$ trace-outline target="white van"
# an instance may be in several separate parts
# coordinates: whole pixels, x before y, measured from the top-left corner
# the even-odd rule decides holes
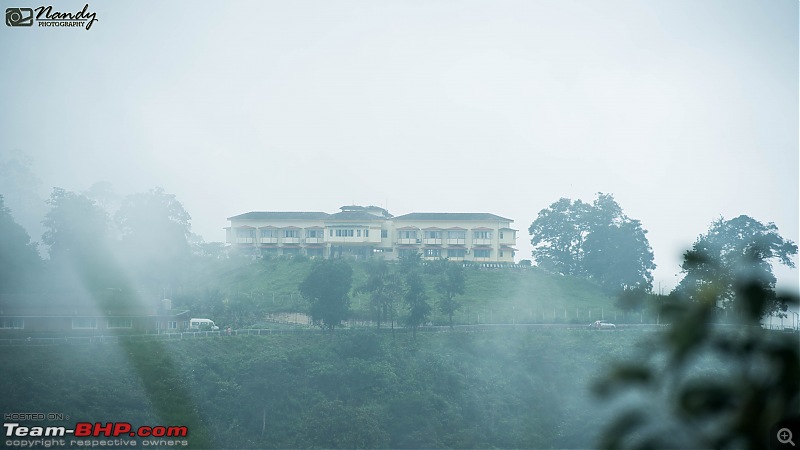
[[[206,330],[217,331],[220,329],[212,320],[203,318],[191,318],[189,324],[189,329],[195,331],[199,330],[206,331]]]

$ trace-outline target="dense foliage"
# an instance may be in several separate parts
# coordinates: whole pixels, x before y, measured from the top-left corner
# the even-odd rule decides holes
[[[590,380],[611,360],[629,355],[642,332],[594,332],[589,329],[517,331],[419,333],[415,341],[406,333],[341,332],[323,339],[319,334],[227,337],[179,341],[32,347],[0,347],[0,357],[15,364],[8,366],[0,383],[6,406],[13,405],[15,410],[63,412],[75,421],[123,420],[138,424],[188,425],[190,444],[197,448],[589,448],[605,414],[586,392]],[[59,370],[30,370],[35,367],[51,367]]]
[[[784,239],[778,232],[777,226],[772,223],[764,224],[746,215],[742,215],[730,220],[718,219],[712,223],[707,233],[701,235],[685,255],[682,271],[685,275],[675,293],[692,300],[707,290],[713,289],[717,295],[720,307],[735,308],[740,312],[744,312],[740,306],[747,308],[746,304],[737,304],[735,292],[737,282],[746,279],[759,284],[769,299],[768,306],[762,310],[763,314],[781,314],[786,311],[786,306],[778,301],[775,293],[776,279],[772,272],[772,262],[776,261],[788,267],[795,267],[792,257],[798,255],[798,247],[794,242]]]
[[[35,244],[31,241],[30,237],[23,227],[16,222],[12,216],[10,209],[5,206],[4,197],[0,194],[0,245],[0,287],[0,293],[20,292],[27,288],[42,265]]]
[[[349,317],[350,292],[352,285],[352,267],[346,262],[339,259],[315,260],[310,272],[300,284],[299,289],[304,298],[309,302],[308,311],[313,322],[326,329],[332,330]]]
[[[600,193],[592,204],[562,198],[539,212],[536,219],[529,228],[534,258],[540,268],[549,272],[586,277],[595,281],[608,291],[614,293],[622,290],[638,288],[650,290],[652,286],[652,272],[655,268],[653,252],[640,222],[625,215],[620,206],[610,194]]]
[[[798,303],[797,295],[778,296],[769,283],[764,283],[760,253],[751,253],[736,263],[740,270],[738,277],[724,280],[708,279],[695,285],[689,296],[672,296],[672,301],[663,305],[663,312],[670,317],[671,327],[638,358],[617,367],[595,388],[601,396],[617,400],[618,414],[605,429],[600,443],[603,448],[772,448],[779,422],[796,419],[800,413],[800,351],[795,330],[789,333],[764,330],[759,321],[776,304]],[[741,313],[732,327],[714,325],[715,310],[721,301],[734,302]],[[707,254],[687,252],[684,267],[690,271],[725,265]]]

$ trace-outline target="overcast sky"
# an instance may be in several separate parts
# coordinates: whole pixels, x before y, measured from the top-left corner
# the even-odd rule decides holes
[[[488,212],[512,218],[519,232],[517,260],[531,257],[528,228],[538,212],[561,197],[591,201],[597,191],[612,193],[630,217],[641,220],[656,255],[655,286],[674,286],[682,252],[717,218],[747,214],[763,222],[775,222],[784,237],[798,242],[798,3],[794,0],[754,1],[463,1],[196,1],[122,2],[103,0],[87,4],[99,20],[89,28],[1,27],[0,32],[0,159],[15,151],[30,155],[45,198],[53,186],[81,192],[97,181],[109,181],[121,195],[160,186],[177,196],[192,216],[193,231],[208,241],[223,241],[227,217],[254,210],[336,212],[343,204],[380,205],[397,215],[413,212]],[[87,3],[68,0],[53,2],[57,10],[77,12]],[[780,270],[780,283],[797,287],[798,270]],[[4,8],[45,6],[30,0],[2,0]]]

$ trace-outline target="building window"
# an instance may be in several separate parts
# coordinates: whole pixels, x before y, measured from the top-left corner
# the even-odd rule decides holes
[[[491,239],[491,232],[489,231],[475,231],[473,234],[473,239]]]
[[[111,329],[114,328],[132,328],[132,318],[109,318],[107,322],[107,328]]]
[[[504,234],[501,230],[499,233],[499,238],[502,239],[504,238]],[[502,257],[502,254],[501,255]]]
[[[315,230],[306,230],[306,237],[309,238],[313,238],[322,237],[317,233],[320,233],[320,230],[319,230],[313,229]]]
[[[463,258],[465,255],[465,249],[452,249],[452,248],[447,250],[448,254],[448,257],[455,258]]]
[[[334,231],[335,230],[331,229],[329,231],[329,236],[332,236],[330,237],[334,236]]]
[[[240,238],[255,238],[255,230],[237,230],[237,237]]]
[[[188,327],[188,321],[183,321],[182,324],[183,329],[187,329]]]
[[[464,231],[449,231],[448,234],[448,238],[451,239],[465,239],[466,237],[466,232]]]
[[[437,258],[441,256],[441,249],[425,249],[425,257],[435,257]]]
[[[381,233],[381,238],[388,238],[388,230],[383,230],[382,228]]]
[[[18,318],[2,318],[0,321],[0,329],[24,329],[24,319]]]
[[[294,238],[298,237],[298,233],[297,230],[291,229],[293,230],[284,230],[284,237],[287,238]]]
[[[169,321],[168,324],[168,329],[177,329],[177,321]]]
[[[336,236],[339,237],[353,237],[354,235],[354,230],[352,229],[336,229]],[[360,232],[359,235],[360,237]]]
[[[504,253],[501,249],[499,252],[499,256],[501,259],[504,255]]]
[[[428,239],[441,239],[441,232],[439,231],[426,231],[425,234],[425,238]]]
[[[367,230],[364,230],[364,235],[365,237],[369,237],[369,229],[365,229]]]
[[[490,251],[492,250],[486,249],[474,249],[473,252],[475,258],[489,258],[490,256]]]
[[[96,318],[72,318],[72,329],[96,329],[97,327]]]
[[[260,234],[261,238],[273,238],[277,237],[275,230],[269,229],[262,229],[261,231],[260,229]]]
[[[362,233],[362,231],[363,230],[359,229],[357,231],[357,237],[361,237]]]
[[[400,231],[399,234],[400,239],[416,239],[417,235],[417,231],[414,230],[410,231],[406,230],[404,231]]]

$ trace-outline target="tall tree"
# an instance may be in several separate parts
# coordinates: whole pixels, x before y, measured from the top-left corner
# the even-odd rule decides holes
[[[439,307],[442,313],[448,316],[450,328],[453,329],[453,315],[461,306],[459,302],[455,299],[456,295],[464,293],[466,280],[463,265],[456,262],[444,260],[446,265],[436,282],[436,289],[442,297]]]
[[[30,237],[24,228],[15,222],[10,209],[5,206],[4,199],[0,194],[0,293],[20,293],[27,287],[28,282],[39,276],[41,262],[35,242],[31,242]]]
[[[125,255],[125,260],[132,266],[133,272],[139,276],[139,281],[157,290],[173,283],[180,274],[190,253],[190,246],[188,242],[191,218],[175,195],[166,193],[162,188],[156,188],[144,193],[140,193],[128,196],[124,199],[115,215],[115,219],[122,233],[121,248]]]
[[[5,205],[14,212],[15,221],[26,229],[29,236],[41,236],[45,230],[41,224],[48,209],[46,202],[43,196],[41,180],[37,177],[33,169],[33,160],[23,152],[15,151],[4,155],[0,154],[0,193],[5,197]]]
[[[653,253],[640,222],[626,216],[620,206],[610,194],[599,193],[592,204],[563,198],[540,211],[536,219],[529,228],[534,247],[533,256],[538,266],[547,271],[584,277],[595,280],[609,292],[618,292],[625,289],[642,288],[648,290],[652,287]]]
[[[314,324],[320,325],[324,329],[332,330],[348,317],[350,300],[349,295],[352,284],[352,268],[346,261],[338,259],[328,259],[324,260],[316,260],[309,274],[299,285],[300,294],[309,302],[309,314]]]
[[[368,276],[366,281],[359,289],[359,291],[369,293],[371,306],[375,314],[377,324],[377,328],[380,328],[381,322],[385,320],[391,321],[391,326],[394,330],[394,319],[396,314],[397,300],[403,295],[403,290],[402,281],[396,273],[394,273],[386,262],[382,260],[373,260],[368,263],[366,270]]]
[[[416,332],[417,328],[426,322],[431,310],[426,292],[424,281],[418,271],[410,271],[406,277],[406,290],[404,296],[404,300],[408,308],[408,313],[406,317],[406,324],[412,328],[412,333],[415,340]]]
[[[105,211],[85,196],[59,188],[54,188],[49,200],[50,209],[43,222],[45,229],[42,240],[48,246],[51,262],[63,274],[70,272],[75,275],[85,288],[93,289],[113,287],[119,287],[122,283],[112,250],[113,245],[109,235],[109,221]]]
[[[769,308],[765,309],[765,313],[781,315],[786,310],[786,306],[780,303],[775,293],[776,279],[772,271],[774,260],[790,268],[796,267],[791,257],[798,255],[798,247],[794,242],[784,239],[778,232],[777,226],[773,223],[764,224],[746,215],[741,215],[728,221],[722,217],[711,224],[708,232],[700,236],[689,251],[685,252],[682,271],[685,275],[676,289],[678,293],[689,299],[696,300],[703,291],[715,291],[722,307],[737,307],[735,294],[737,283],[743,280],[755,280],[771,299]]]
[[[652,286],[652,272],[655,268],[653,252],[646,237],[647,231],[642,229],[640,221],[626,218],[618,223],[600,224],[596,225],[586,239],[584,249],[585,253],[583,263],[586,274],[597,282],[608,291],[616,291],[634,289],[650,290]]]
[[[539,267],[550,272],[574,275],[582,275],[583,244],[591,229],[592,223],[591,215],[592,211],[591,205],[579,200],[573,201],[567,198],[563,197],[538,213],[537,218],[528,229],[534,249],[532,254]]]

